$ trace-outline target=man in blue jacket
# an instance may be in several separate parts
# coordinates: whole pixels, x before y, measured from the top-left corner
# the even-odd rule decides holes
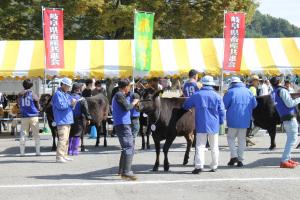
[[[57,89],[52,99],[53,111],[54,119],[56,127],[57,125],[58,134],[58,138],[59,136],[57,147],[56,162],[60,163],[64,163],[68,161],[72,161],[72,159],[68,157],[67,158],[68,148],[68,144],[71,125],[74,122],[73,117],[73,112],[72,108],[76,105],[76,100],[72,98],[70,94],[68,92],[72,86],[72,81],[68,78],[63,78],[61,82],[61,87]]]
[[[223,102],[221,97],[218,93],[214,91],[213,87],[215,84],[212,76],[207,76],[202,77],[202,83],[204,86],[196,93],[186,100],[183,106],[184,110],[188,110],[194,107],[195,109],[196,135],[196,146],[195,165],[195,169],[191,172],[194,174],[199,174],[203,170],[205,162],[205,148],[208,136],[211,147],[212,155],[212,162],[210,166],[212,172],[216,172],[218,165],[219,154],[218,137],[220,125],[223,124],[225,115],[225,110]]]
[[[277,111],[284,126],[287,136],[287,140],[286,142],[284,151],[282,155],[280,166],[282,168],[294,168],[299,165],[299,163],[291,159],[291,152],[297,140],[298,134],[298,123],[296,118],[296,114],[297,112],[296,107],[300,102],[300,98],[294,99],[292,99],[290,94],[287,88],[281,86],[280,81],[281,83],[281,78],[279,77],[272,77],[270,81],[274,89],[271,94],[273,100]]]
[[[240,78],[236,77],[231,77],[231,83],[230,87],[228,91],[224,96],[223,101],[224,101],[225,109],[227,110],[226,115],[228,130],[227,139],[231,154],[231,158],[227,166],[232,166],[237,163],[237,167],[242,167],[244,158],[244,152],[246,145],[246,136],[247,128],[249,128],[251,122],[252,114],[253,109],[258,105],[256,99],[250,90],[241,82]],[[238,149],[236,149],[235,142],[236,137],[238,140]]]
[[[128,79],[123,79],[118,82],[119,91],[113,96],[112,105],[112,113],[115,132],[117,134],[121,147],[121,153],[119,165],[119,173],[123,179],[128,180],[135,180],[137,179],[131,170],[131,167],[134,154],[134,141],[131,128],[131,115],[130,111],[139,101],[138,99],[134,99],[130,104],[130,97],[128,94],[130,90],[130,83]]]

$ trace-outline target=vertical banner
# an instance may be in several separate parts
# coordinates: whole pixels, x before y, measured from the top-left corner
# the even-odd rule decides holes
[[[152,48],[153,27],[154,19],[154,13],[139,12],[135,12],[134,33],[134,37],[135,55],[134,60],[135,58],[135,69],[139,71],[150,71],[151,66]]]
[[[46,69],[59,69],[64,68],[64,34],[63,27],[64,29],[63,22],[63,10],[61,9],[55,9],[43,8],[43,29],[44,35],[45,49]]]
[[[225,17],[224,35],[225,41],[224,52],[224,56],[223,69],[227,71],[236,71],[236,72],[240,71],[242,56],[243,49],[243,45],[245,34],[245,13],[239,13],[227,12],[229,13],[225,13]]]

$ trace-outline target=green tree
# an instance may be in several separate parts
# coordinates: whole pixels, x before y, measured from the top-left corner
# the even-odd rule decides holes
[[[65,39],[129,39],[133,38],[133,28],[134,10],[146,11],[155,13],[154,38],[192,38],[215,37],[222,36],[223,26],[223,10],[236,11],[243,11],[247,13],[247,22],[249,24],[257,6],[254,0],[245,0],[241,1],[231,0],[153,0],[57,0],[25,0],[21,1],[11,0],[0,0],[0,15],[4,23],[0,23],[0,39],[42,39],[42,33],[41,6],[50,7],[60,7],[64,8],[64,25]]]
[[[262,14],[258,11],[256,11],[254,17],[253,15],[253,20],[247,27],[246,36],[249,37],[300,37],[300,28],[297,27],[289,23],[286,19],[276,18],[269,15],[264,15]]]

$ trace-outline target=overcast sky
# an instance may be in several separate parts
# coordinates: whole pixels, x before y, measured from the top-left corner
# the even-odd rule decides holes
[[[258,9],[261,13],[266,14],[268,14],[275,17],[279,17],[287,20],[291,23],[299,27],[300,27],[300,0],[259,0],[257,1],[261,4],[260,5]]]

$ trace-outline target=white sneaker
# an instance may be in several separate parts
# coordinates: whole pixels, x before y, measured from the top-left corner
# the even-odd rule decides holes
[[[63,158],[67,161],[73,161],[73,159],[69,157],[65,157]]]
[[[58,158],[56,158],[56,162],[59,163],[66,163],[68,161],[61,157]]]

